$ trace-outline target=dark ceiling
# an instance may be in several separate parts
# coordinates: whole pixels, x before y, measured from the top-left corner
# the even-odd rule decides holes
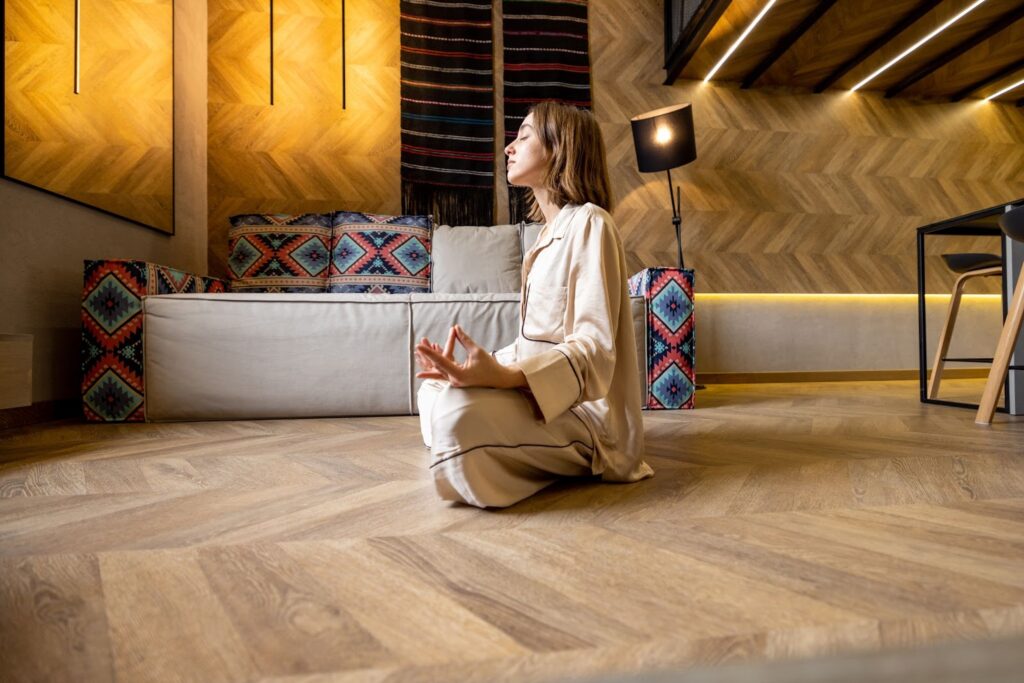
[[[815,92],[849,89],[976,2],[972,0],[778,0],[711,80],[741,83],[741,87],[782,86],[806,88]],[[864,91],[881,91],[888,97],[910,97],[958,101],[967,98],[984,98],[1024,78],[1024,0],[985,0],[953,24],[862,87]],[[702,80],[767,4],[768,0],[702,0],[693,22],[686,27],[667,60],[668,84],[680,78]],[[994,99],[1024,107],[1024,85]]]

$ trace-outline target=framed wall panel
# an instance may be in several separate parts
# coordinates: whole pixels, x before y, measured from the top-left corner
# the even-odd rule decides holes
[[[2,0],[4,36],[4,99],[3,176],[169,234],[174,233],[173,141],[173,0]]]

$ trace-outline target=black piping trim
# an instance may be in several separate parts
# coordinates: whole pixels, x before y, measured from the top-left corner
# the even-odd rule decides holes
[[[556,346],[553,350],[555,350],[562,354],[566,359],[577,381],[579,390],[577,398],[574,402],[574,404],[582,398],[583,390],[583,385],[580,377],[568,354]]]
[[[482,448],[519,448],[526,447],[555,448],[562,449],[578,444],[591,451],[591,455],[594,450],[594,446],[585,443],[574,439],[570,443],[563,445],[535,444],[531,443],[509,444],[484,444],[462,451],[447,456],[430,465],[428,469],[432,469],[438,465],[452,459]]]

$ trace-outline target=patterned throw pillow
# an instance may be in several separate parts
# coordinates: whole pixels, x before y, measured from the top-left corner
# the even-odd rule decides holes
[[[332,222],[330,274],[328,280],[328,291],[339,293],[424,293],[430,291],[432,218],[428,216],[389,216],[347,212],[335,212]]]
[[[330,214],[275,215],[247,214],[230,217],[232,227],[229,233],[229,250],[228,265],[232,280],[231,289],[235,292],[322,292],[326,290],[330,259]]]

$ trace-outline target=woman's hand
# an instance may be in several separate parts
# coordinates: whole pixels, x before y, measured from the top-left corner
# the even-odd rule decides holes
[[[450,330],[444,349],[424,337],[416,346],[414,352],[420,372],[415,376],[421,378],[447,380],[447,376],[441,372],[437,365],[420,350],[422,346],[431,350],[436,354],[454,362],[454,347],[456,339],[455,327]]]
[[[415,348],[416,357],[421,370],[415,377],[426,379],[439,379],[448,381],[453,387],[472,387],[515,388],[527,386],[525,374],[516,367],[502,365],[489,353],[478,345],[458,324],[451,329],[444,349],[424,338]],[[466,351],[466,360],[461,363],[454,361],[454,346],[456,340]]]

